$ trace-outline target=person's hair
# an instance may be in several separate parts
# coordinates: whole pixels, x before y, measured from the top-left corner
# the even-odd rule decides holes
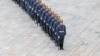
[[[64,20],[60,19],[60,23],[63,23],[63,21]]]
[[[46,9],[46,7],[45,3],[42,3],[43,8]]]
[[[55,14],[55,19],[56,17],[57,21],[60,21],[60,16],[57,14]]]
[[[42,0],[37,0],[37,2],[42,3]]]
[[[44,4],[46,3],[41,3],[42,6],[46,5]]]
[[[47,7],[44,9],[48,10],[48,6],[44,5]]]

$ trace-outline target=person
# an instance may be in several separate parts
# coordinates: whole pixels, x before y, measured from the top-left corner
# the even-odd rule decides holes
[[[50,23],[51,29],[50,31],[49,29],[50,33],[51,40],[54,40],[53,33],[54,35],[54,30],[53,32],[54,28],[53,25],[56,20],[54,16],[52,17],[50,18],[52,18]]]
[[[36,1],[39,3],[37,4],[35,9],[36,11],[36,15],[37,17],[36,16],[37,25],[40,24],[40,17],[39,13],[42,12],[40,10],[42,7],[42,1],[40,0]]]
[[[44,32],[47,34],[46,31],[46,19],[48,19],[44,17],[46,17],[46,13],[48,13],[47,9],[46,11],[47,6],[44,6],[44,9],[41,16],[42,16],[42,24]]]
[[[30,15],[32,19],[32,21],[33,19],[35,23],[36,21],[36,16],[37,16],[36,12],[35,8],[36,10],[36,5],[39,3],[36,1],[35,0],[31,6],[31,10]]]
[[[22,8],[23,10],[25,7],[25,0],[20,0],[20,5]]]
[[[29,16],[31,17],[32,6],[35,1],[36,0],[29,0],[29,5],[28,9],[29,7],[28,12]]]
[[[46,22],[45,26],[46,30],[46,34],[47,32],[49,36],[49,27],[50,23],[48,22],[52,19],[50,17],[52,16],[50,10],[52,9],[47,7],[49,6],[47,6],[46,10],[49,12],[46,12],[45,19],[46,17]]]
[[[51,12],[51,7],[49,10],[49,15],[47,20],[48,26],[47,30],[50,37],[51,37],[51,33],[52,31],[51,32],[52,28],[52,22],[53,24],[52,19],[55,19],[52,11]]]
[[[27,12],[29,4],[28,6],[28,0],[26,0],[25,3],[25,9],[24,7],[25,12]]]
[[[31,19],[35,21],[34,17],[35,15],[34,11],[35,9],[35,5],[38,3],[34,0],[32,0],[30,4],[31,8],[30,13],[30,17],[33,18]]]
[[[58,16],[56,15],[58,14],[55,14],[56,20],[53,25],[53,29],[54,27],[53,31],[52,35],[53,33],[53,37],[55,41],[56,46],[58,46],[58,36],[56,27],[58,26],[60,22],[58,21],[60,21],[60,17]]]
[[[57,34],[59,35],[58,38],[58,42],[60,50],[64,50],[63,46],[64,40],[64,38],[66,34],[66,27],[63,23],[63,20],[60,20],[60,23],[57,27]]]
[[[18,5],[20,2],[20,0],[15,0],[15,1]]]
[[[52,37],[52,32],[53,26],[52,26],[55,20],[55,16],[53,15],[54,11],[51,10],[51,7],[50,9],[50,13],[49,11],[50,15],[50,16],[48,20],[48,25],[49,25],[48,30],[49,36],[52,38],[50,39],[54,39]]]
[[[38,12],[40,20],[40,26],[43,27],[43,21],[44,17],[43,19],[44,16],[43,16],[45,9],[44,10],[45,6],[45,3],[41,3],[42,5],[42,7],[41,7],[39,12]]]
[[[33,4],[33,2],[37,1],[35,0],[27,0],[26,3],[27,1],[25,8],[26,6],[26,11],[30,16],[31,12],[30,14],[32,6],[31,4]]]

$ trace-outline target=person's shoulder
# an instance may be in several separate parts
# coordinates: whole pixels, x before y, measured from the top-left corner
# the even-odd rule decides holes
[[[66,28],[66,27],[63,23],[63,25],[60,26]]]

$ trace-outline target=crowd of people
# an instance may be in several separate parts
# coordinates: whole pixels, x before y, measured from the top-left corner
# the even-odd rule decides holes
[[[49,7],[45,5],[46,4],[41,2],[43,1],[39,0],[12,0],[16,2],[15,3],[19,4],[20,7],[22,7],[22,9],[26,11],[30,16],[35,23],[42,28],[43,31],[49,36],[50,36],[50,38],[53,42],[54,40],[55,45],[58,46],[58,49],[63,50],[64,48],[63,49],[64,38],[66,34],[66,27],[63,23],[63,20],[59,18],[61,17],[57,14],[53,12],[55,11],[50,10],[52,9],[50,8]]]

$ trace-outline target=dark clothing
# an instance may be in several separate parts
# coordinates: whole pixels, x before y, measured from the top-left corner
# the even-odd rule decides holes
[[[60,49],[63,49],[64,37],[66,34],[66,29],[65,25],[60,25],[59,23],[59,26],[57,28],[58,33],[56,33],[60,36],[58,36],[58,40],[59,42],[58,43],[60,47]]]
[[[63,46],[64,38],[66,34],[66,29],[65,25],[60,25],[59,23],[54,16],[55,15],[50,14],[49,11],[44,8],[41,3],[38,3],[37,0],[12,0],[19,4],[20,8],[21,6],[23,10],[29,14],[32,19],[32,21],[33,19],[35,23],[36,22],[38,26],[39,23],[41,27],[44,32],[50,36],[53,41],[56,41],[54,42],[58,44],[56,45],[59,45],[61,50],[62,48],[63,50]]]
[[[63,49],[64,37],[65,36],[60,36],[60,39],[59,37],[58,42],[60,49]]]
[[[65,36],[66,34],[66,26],[64,25],[59,25],[57,29],[59,35],[61,36]]]

